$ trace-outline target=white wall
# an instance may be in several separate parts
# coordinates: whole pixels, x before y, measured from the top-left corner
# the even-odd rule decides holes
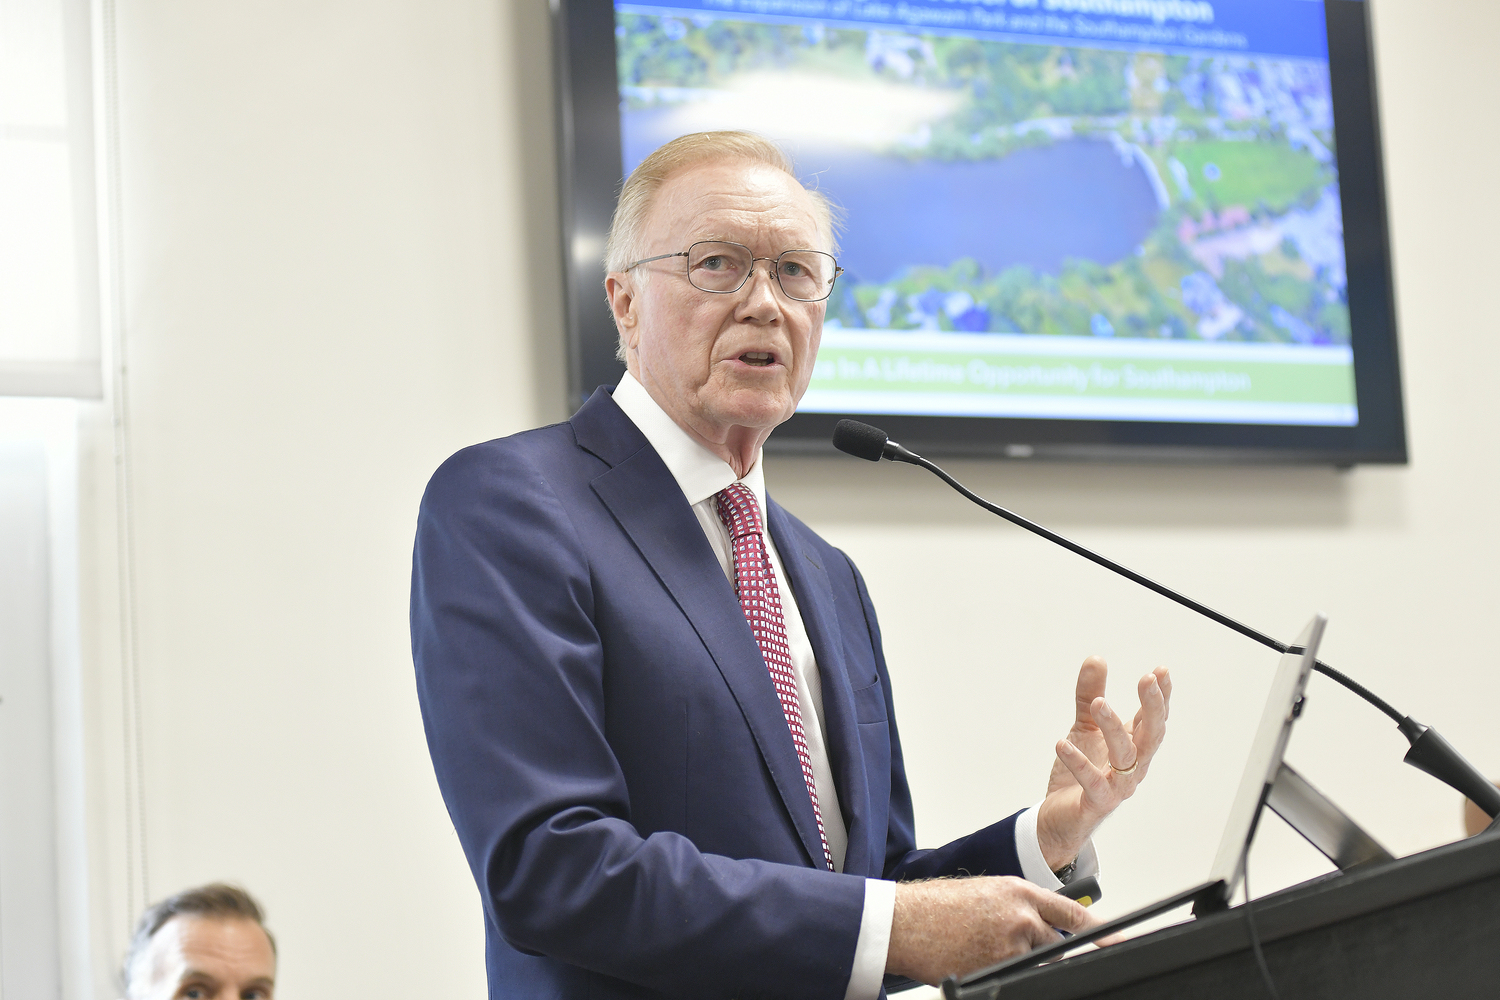
[[[137,0],[118,11],[125,447],[130,490],[118,491],[110,405],[94,408],[87,424],[85,646],[91,686],[94,942],[99,996],[140,902],[214,877],[240,880],[263,898],[281,943],[283,996],[483,996],[479,904],[431,777],[413,694],[405,621],[411,530],[424,479],[456,447],[563,416],[548,23],[543,1],[201,3]],[[1413,462],[1400,469],[1225,469],[953,463],[970,486],[1262,628],[1288,637],[1318,608],[1331,614],[1325,657],[1452,739],[1484,769],[1500,775],[1500,744],[1490,708],[1500,697],[1487,636],[1500,538],[1490,518],[1497,489],[1491,373],[1500,361],[1486,293],[1500,206],[1493,194],[1496,8],[1463,0],[1415,5],[1385,1],[1375,9]],[[1118,699],[1129,700],[1126,678],[1167,662],[1179,685],[1169,742],[1142,793],[1100,832],[1110,910],[1122,910],[1198,879],[1206,869],[1275,656],[977,511],[913,468],[780,459],[770,469],[773,493],[859,561],[883,613],[923,840],[934,844],[1040,797],[1054,741],[1067,727],[1073,669],[1091,651],[1113,659]],[[1458,796],[1400,763],[1405,744],[1384,718],[1319,678],[1290,757],[1398,854],[1458,836]],[[1271,822],[1251,864],[1257,892],[1322,870],[1317,858]],[[134,621],[141,781],[134,784],[129,639]]]
[[[417,501],[432,469],[457,446],[563,415],[554,197],[550,171],[545,6],[492,3],[290,2],[231,5],[149,1],[120,5],[118,40],[127,383],[136,614],[140,671],[146,892],[152,898],[216,877],[239,880],[265,901],[280,942],[285,996],[482,996],[482,930],[476,896],[434,784],[416,709],[406,626],[410,548]],[[122,800],[103,853],[101,950],[111,963],[123,948],[131,909]],[[112,491],[110,457],[102,446],[95,469],[101,495]],[[107,733],[99,752],[109,762],[128,733]],[[115,725],[115,707],[100,706],[100,730]],[[98,559],[111,560],[113,537],[99,540]],[[113,522],[113,499],[97,510]]]

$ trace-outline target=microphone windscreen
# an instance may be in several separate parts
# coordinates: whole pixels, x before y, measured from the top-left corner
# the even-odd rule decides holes
[[[882,458],[888,438],[886,432],[868,424],[850,419],[842,419],[837,423],[832,438],[833,445],[838,449],[854,456],[874,462],[878,462]]]

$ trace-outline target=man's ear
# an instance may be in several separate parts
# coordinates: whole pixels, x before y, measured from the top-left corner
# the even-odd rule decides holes
[[[636,284],[627,273],[613,272],[606,277],[605,289],[612,316],[625,351],[632,351],[636,348],[639,337],[640,316]]]

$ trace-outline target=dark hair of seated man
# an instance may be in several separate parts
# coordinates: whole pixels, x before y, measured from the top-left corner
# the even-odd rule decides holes
[[[187,995],[206,1000],[273,1000],[276,950],[275,939],[265,927],[263,909],[245,889],[224,883],[214,883],[176,893],[148,908],[140,918],[122,967],[124,994],[128,1000],[146,1000]]]

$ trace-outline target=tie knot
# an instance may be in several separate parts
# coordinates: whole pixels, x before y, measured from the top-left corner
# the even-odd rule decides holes
[[[732,538],[736,538],[749,534],[763,534],[760,509],[753,492],[741,483],[735,483],[716,494],[717,508],[720,518],[729,530]]]

